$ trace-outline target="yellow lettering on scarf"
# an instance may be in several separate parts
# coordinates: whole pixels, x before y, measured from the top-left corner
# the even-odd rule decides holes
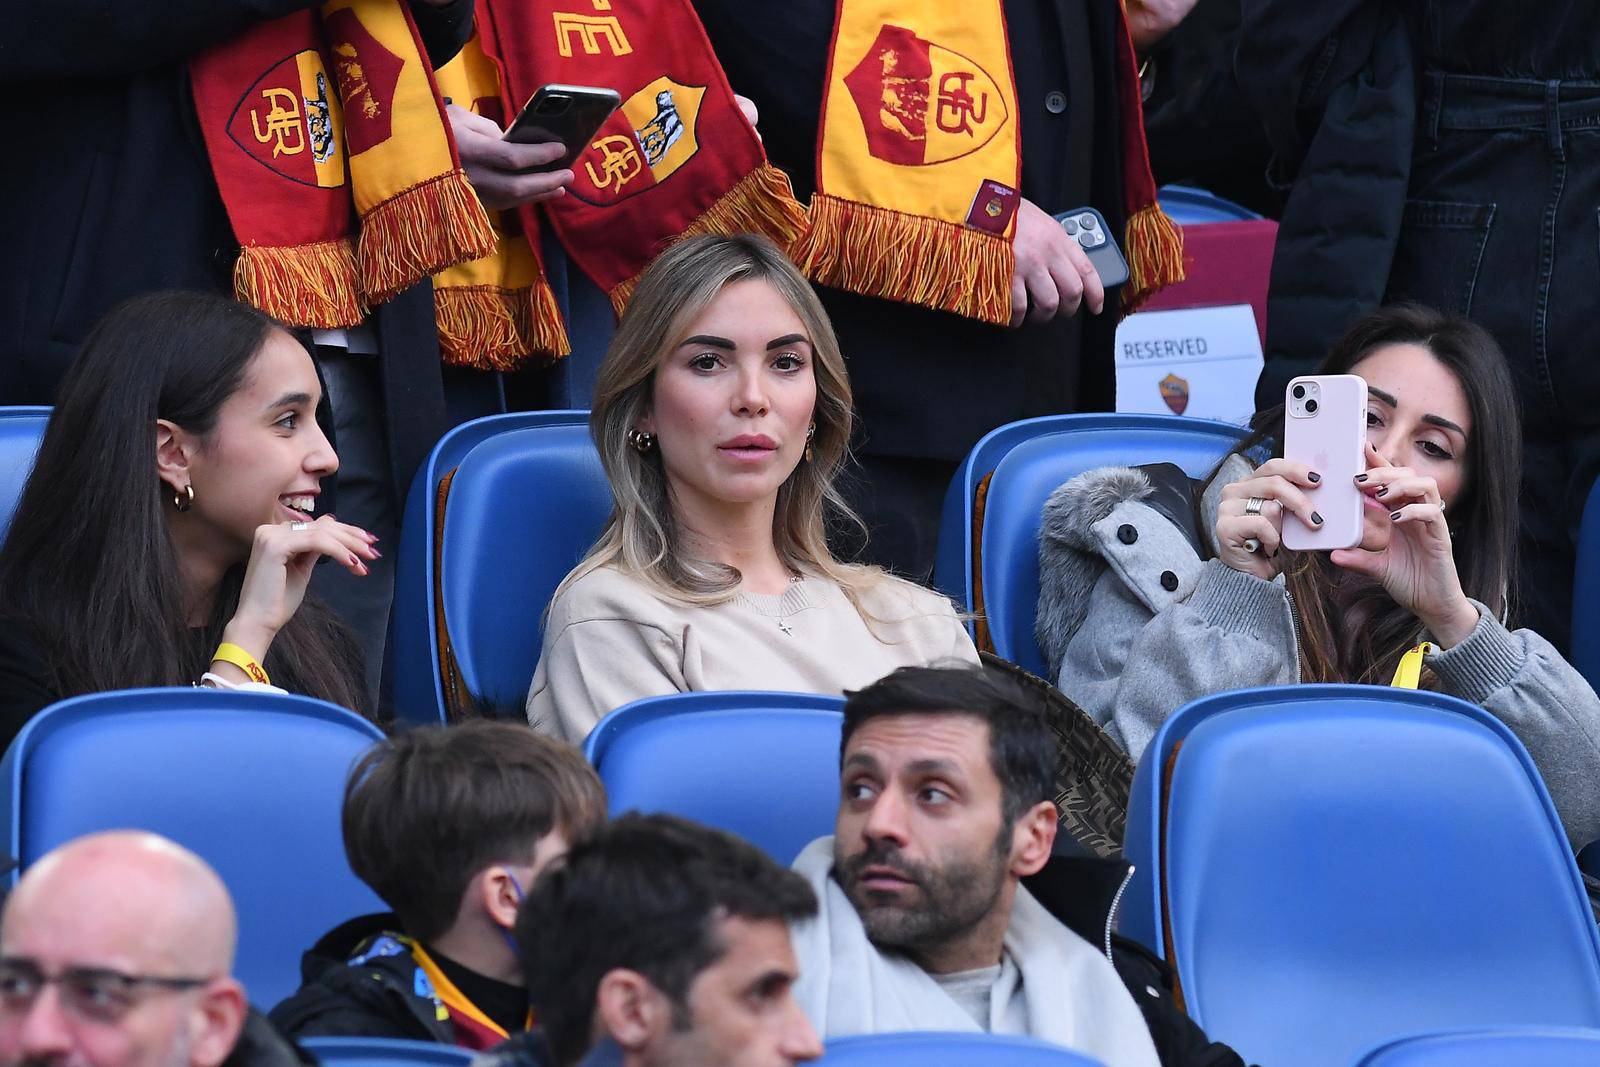
[[[618,191],[641,172],[643,164],[632,139],[622,135],[612,135],[596,141],[590,147],[602,152],[602,171],[597,175],[592,161],[586,161],[585,166],[591,181],[597,189],[608,189],[614,180]]]
[[[599,55],[602,41],[611,55],[618,57],[631,54],[633,50],[617,16],[591,16],[568,12],[556,12],[552,14],[560,56],[573,57],[573,36],[577,37],[585,55]]]
[[[302,153],[306,148],[297,97],[291,90],[283,88],[269,88],[261,90],[261,96],[272,105],[266,116],[266,128],[261,125],[262,115],[253,107],[250,113],[254,135],[259,142],[264,143],[275,140],[272,151],[274,158],[283,155],[296,155]],[[294,139],[292,144],[286,139],[292,134]]]

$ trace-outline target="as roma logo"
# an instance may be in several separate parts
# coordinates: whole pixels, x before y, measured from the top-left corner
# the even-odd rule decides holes
[[[578,160],[572,194],[586,203],[604,205],[632,196],[666,180],[698,152],[696,129],[705,87],[685,85],[662,75],[632,95],[605,124]]]
[[[345,184],[342,114],[339,99],[317,50],[305,50],[282,59],[258,78],[239,100],[227,126],[229,138],[253,159],[285,178],[310,186],[334,188]]]
[[[1185,413],[1189,400],[1189,383],[1184,379],[1170,373],[1159,382],[1159,388],[1162,398],[1167,406],[1174,414],[1181,415]]]
[[[1000,89],[988,72],[968,57],[923,39],[907,28],[885,24],[859,63],[843,79],[862,120],[869,152],[875,157],[899,165],[931,165],[959,158],[984,147],[1006,124],[1009,118]]]

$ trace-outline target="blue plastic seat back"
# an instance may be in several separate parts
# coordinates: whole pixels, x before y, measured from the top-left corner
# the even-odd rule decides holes
[[[0,407],[0,543],[4,540],[41,443],[51,409],[47,407]]]
[[[313,1055],[323,1067],[468,1067],[479,1054],[473,1050],[435,1042],[361,1037],[309,1037],[299,1039],[298,1044]]]
[[[839,800],[839,764],[843,698],[816,694],[729,691],[679,694],[636,701],[609,714],[593,729],[583,748],[605,784],[612,815],[632,810],[671,813],[739,834],[787,866],[811,840],[832,834]]]
[[[439,559],[444,624],[457,670],[466,689],[503,716],[520,718],[541,650],[543,616],[556,587],[596,542],[612,505],[611,493],[585,424],[554,424],[499,433],[473,448],[458,465],[449,487]]]
[[[1161,187],[1157,192],[1161,208],[1174,222],[1182,226],[1219,222],[1259,220],[1263,217],[1253,210],[1200,188],[1173,184]]]
[[[977,553],[982,599],[969,577],[964,586],[963,608],[983,613],[996,654],[1042,677],[1047,672],[1034,635],[1039,589],[1038,571],[1039,533],[1043,506],[1050,494],[1066,480],[1098,467],[1166,462],[1177,464],[1192,478],[1207,477],[1224,454],[1244,437],[1243,428],[1208,420],[1145,414],[1063,415],[1019,423],[995,432],[1009,445],[995,460],[983,507],[981,542],[974,546],[968,533],[968,551]],[[976,468],[958,473],[957,482],[974,478],[973,493],[982,480]],[[967,531],[972,528],[972,508],[969,501],[961,521]],[[961,534],[941,528],[941,547]],[[994,447],[981,442],[975,453],[992,452]]]
[[[1515,1064],[1519,1067],[1589,1067],[1600,1062],[1600,1030],[1588,1028],[1540,1027],[1509,1027],[1490,1029],[1477,1028],[1416,1035],[1385,1043],[1360,1058],[1354,1067],[1504,1067]]]
[[[1574,578],[1571,639],[1571,661],[1592,685],[1600,688],[1600,479],[1590,491],[1582,517]]]
[[[821,1067],[1097,1067],[1101,1061],[1056,1045],[1028,1038],[961,1032],[907,1032],[834,1038],[827,1042],[824,1054],[816,1063]]]
[[[395,591],[388,652],[392,671],[396,719],[409,722],[439,722],[445,719],[446,700],[441,673],[437,622],[438,496],[440,484],[476,446],[497,435],[514,430],[550,426],[587,426],[588,411],[557,410],[488,416],[456,426],[440,438],[417,473],[407,495],[396,564]]]
[[[1189,1013],[1213,1038],[1233,1045],[1248,1062],[1342,1065],[1382,1039],[1442,1027],[1491,1024],[1600,1025],[1600,938],[1559,819],[1526,751],[1505,726],[1478,707],[1440,694],[1355,686],[1291,686],[1220,694],[1192,702],[1167,721],[1141,760],[1141,773],[1161,770],[1177,746],[1165,808],[1165,845],[1157,861],[1152,843],[1163,831],[1149,820],[1150,775],[1136,782],[1128,829],[1131,855],[1166,889],[1166,931]]]
[[[241,924],[235,972],[255,1004],[269,1008],[298,987],[300,955],[333,926],[360,914],[388,909],[349,871],[340,826],[343,790],[350,767],[382,734],[375,726],[331,704],[296,696],[174,688],[100,693],[65,700],[39,713],[19,734],[0,763],[9,851],[25,867],[56,846],[89,832],[136,827],[161,834],[195,851],[219,872],[232,894]]]

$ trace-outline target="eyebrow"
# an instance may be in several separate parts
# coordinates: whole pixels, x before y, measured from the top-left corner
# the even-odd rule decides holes
[[[913,774],[920,775],[935,776],[945,778],[960,778],[960,768],[952,761],[935,758],[926,758],[913,761],[907,765],[907,770]]]
[[[1466,431],[1460,426],[1454,422],[1441,416],[1432,413],[1422,415],[1422,421],[1445,429],[1454,431],[1463,437],[1467,436]],[[1393,395],[1369,385],[1368,393],[1392,408],[1398,408],[1398,400]]]
[[[732,351],[736,349],[735,343],[728,339],[710,335],[694,335],[685,339],[679,347],[683,347],[698,344],[720,348]]]
[[[879,768],[879,762],[870,755],[858,752],[848,757],[843,764],[843,769],[848,770],[854,767],[876,772]]]
[[[270,409],[305,405],[309,405],[311,401],[310,394],[303,392],[291,392],[283,395],[266,407]]]
[[[769,341],[765,348],[769,351],[797,343],[811,344],[803,334],[796,333],[791,333]]]

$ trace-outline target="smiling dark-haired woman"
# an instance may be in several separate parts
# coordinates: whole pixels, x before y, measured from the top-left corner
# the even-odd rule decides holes
[[[62,385],[42,446],[0,555],[0,744],[7,744],[35,711],[67,696],[116,688],[202,684],[225,688],[282,688],[362,710],[365,704],[355,646],[341,625],[322,606],[303,598],[312,567],[324,556],[360,575],[379,554],[369,533],[327,517],[310,519],[322,478],[337,470],[338,460],[313,415],[322,391],[305,348],[273,320],[246,306],[209,294],[171,292],[137,298],[114,309],[95,327]]]
[[[1262,446],[1281,447],[1284,407],[1260,413],[1252,436],[1224,460],[1203,487],[1197,511],[1179,501],[1190,487],[1170,469],[1113,468],[1090,472],[1061,486],[1046,505],[1042,534],[1038,637],[1062,688],[1137,759],[1165,718],[1189,700],[1224,689],[1303,682],[1390,683],[1407,652],[1424,643],[1419,684],[1479,704],[1515,732],[1539,767],[1575,847],[1600,837],[1600,697],[1541,635],[1505,625],[1514,601],[1519,435],[1516,398],[1499,348],[1487,332],[1464,318],[1406,304],[1373,312],[1356,323],[1334,348],[1318,372],[1357,374],[1369,385],[1367,469],[1355,479],[1365,498],[1363,539],[1352,549],[1296,553],[1280,546],[1285,513],[1316,526],[1320,473],[1276,455],[1257,466],[1250,458]]]

